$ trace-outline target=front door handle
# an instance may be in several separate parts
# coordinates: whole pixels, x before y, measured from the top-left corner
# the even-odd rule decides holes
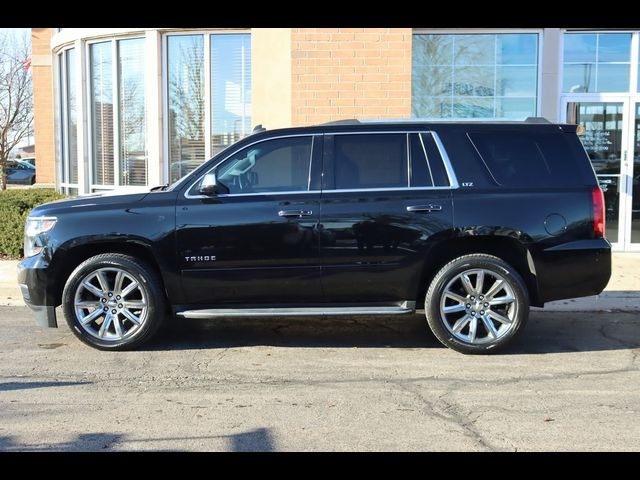
[[[430,204],[428,205],[417,205],[407,206],[406,209],[409,212],[426,212],[441,211],[443,206],[439,205]]]
[[[280,210],[277,214],[281,217],[298,217],[298,218],[306,216],[310,216],[314,213],[310,210]]]

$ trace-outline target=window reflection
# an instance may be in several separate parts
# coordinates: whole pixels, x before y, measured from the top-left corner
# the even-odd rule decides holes
[[[169,35],[167,39],[168,105],[169,181],[172,183],[199,166],[206,160],[206,142],[210,142],[212,156],[251,132],[251,34],[237,34],[214,34],[209,36],[209,51],[205,52],[205,35]],[[205,132],[205,102],[210,102],[210,132]],[[210,56],[210,71],[206,73],[204,64],[205,54]],[[210,92],[205,91],[206,75],[210,75]]]
[[[114,185],[114,137],[113,132],[114,124],[112,76],[112,42],[107,42],[90,44],[90,68],[92,117],[93,135],[92,139],[93,149],[93,183],[97,185]]]
[[[167,54],[168,70],[168,104],[169,154],[170,184],[205,162],[204,126],[204,35],[176,35],[168,37],[168,50]]]
[[[211,35],[211,100],[212,104],[211,113],[211,149],[213,156],[228,145],[237,141],[250,133],[252,129],[251,122],[251,57],[250,34],[226,34],[224,35]]]
[[[120,185],[147,185],[147,163],[145,121],[145,95],[144,62],[144,39],[138,39],[122,40],[118,42],[119,65],[120,137]]]
[[[417,117],[495,117],[521,118],[536,115],[538,64],[538,34],[464,34],[460,35],[434,34],[415,34],[413,46],[412,92],[412,116]]]
[[[575,93],[598,92],[625,92],[629,90],[630,55],[632,34],[628,33],[617,34],[607,33],[565,33],[564,38],[564,56],[563,91]]]

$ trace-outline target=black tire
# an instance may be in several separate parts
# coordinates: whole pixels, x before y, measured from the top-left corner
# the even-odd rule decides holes
[[[501,259],[492,255],[475,253],[462,256],[453,260],[440,269],[431,282],[428,289],[425,300],[425,312],[428,324],[436,338],[444,345],[456,351],[467,354],[486,354],[498,352],[506,347],[523,329],[528,319],[529,311],[529,295],[523,279],[513,267]],[[468,270],[481,269],[490,274],[494,272],[504,279],[513,292],[514,301],[510,303],[508,308],[515,308],[511,314],[514,317],[503,335],[494,339],[490,338],[489,330],[477,316],[475,324],[485,333],[486,343],[479,344],[465,341],[454,334],[450,319],[442,318],[446,315],[441,314],[441,303],[445,289],[450,282],[455,280],[457,276]],[[459,313],[460,318],[473,310],[467,309]],[[491,320],[493,325],[502,325],[498,322]],[[473,302],[462,305],[463,308],[471,304],[473,308]],[[466,327],[468,332],[471,327]],[[478,315],[477,311],[472,315]]]
[[[131,350],[140,346],[151,338],[160,327],[166,314],[166,300],[163,288],[156,272],[144,262],[131,256],[117,253],[105,253],[90,258],[81,263],[70,275],[65,285],[62,298],[62,305],[65,318],[71,330],[83,343],[100,350]],[[76,293],[81,283],[87,276],[103,268],[120,270],[124,272],[137,282],[141,297],[146,303],[146,313],[143,318],[139,317],[141,321],[139,326],[128,337],[112,340],[103,340],[88,333],[77,318],[74,305]],[[122,315],[122,322],[118,321],[122,328],[129,321]]]

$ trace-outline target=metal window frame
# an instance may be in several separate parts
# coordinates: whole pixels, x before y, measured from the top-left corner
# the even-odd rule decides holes
[[[206,195],[190,194],[191,190],[199,183],[204,176],[213,171],[227,160],[242,150],[256,144],[271,140],[304,136],[310,136],[314,137],[329,135],[389,134],[397,134],[406,135],[408,139],[410,134],[431,134],[442,159],[450,185],[446,186],[416,187],[410,186],[410,176],[408,180],[408,187],[400,187],[369,188],[355,189],[326,189],[301,191],[267,192],[240,194],[221,194],[216,197],[221,197],[290,195],[316,193],[367,192],[409,191],[434,190],[453,190],[459,188],[459,184],[449,157],[437,133],[430,129],[420,130],[415,129],[409,130],[403,129],[395,131],[374,131],[370,130],[335,132],[328,133],[324,132],[281,135],[260,139],[235,149],[200,175],[185,188],[183,196],[188,199],[204,199],[212,197]],[[410,163],[409,150],[407,149],[406,157],[407,163]],[[310,165],[313,161],[313,143],[312,141],[311,158]],[[425,152],[425,159],[429,165],[429,161]]]
[[[211,88],[211,35],[233,35],[243,34],[251,36],[251,29],[214,29],[212,30],[197,30],[175,31],[166,30],[161,33],[161,85],[163,122],[162,123],[162,148],[164,161],[161,174],[163,183],[168,183],[170,178],[169,135],[169,92],[168,83],[169,79],[168,50],[168,38],[172,36],[190,36],[203,35],[204,63],[204,118],[203,122],[205,146],[205,163],[211,159],[212,155],[211,108],[212,95]],[[244,78],[244,62],[242,62],[243,76]],[[244,90],[241,89],[241,95],[244,96]]]

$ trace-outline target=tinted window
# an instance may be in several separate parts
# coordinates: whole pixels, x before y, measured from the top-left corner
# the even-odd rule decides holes
[[[406,145],[406,134],[356,134],[352,135],[338,135],[334,136],[335,182],[335,189],[388,188],[400,188],[408,186],[408,171]]]
[[[533,133],[509,131],[500,133],[468,133],[470,138],[496,181],[503,186],[515,187],[544,186],[553,187],[592,184],[593,172],[588,167],[586,154],[572,145],[572,141],[577,141],[575,134],[563,133]]]
[[[449,181],[440,152],[436,145],[434,138],[430,133],[421,134],[421,135],[424,146],[426,152],[431,173],[435,186],[450,186]]]
[[[228,187],[231,194],[292,191],[308,191],[308,184],[311,153],[312,137],[307,137],[297,137],[269,140],[255,144],[240,151],[218,168],[218,181]]]

